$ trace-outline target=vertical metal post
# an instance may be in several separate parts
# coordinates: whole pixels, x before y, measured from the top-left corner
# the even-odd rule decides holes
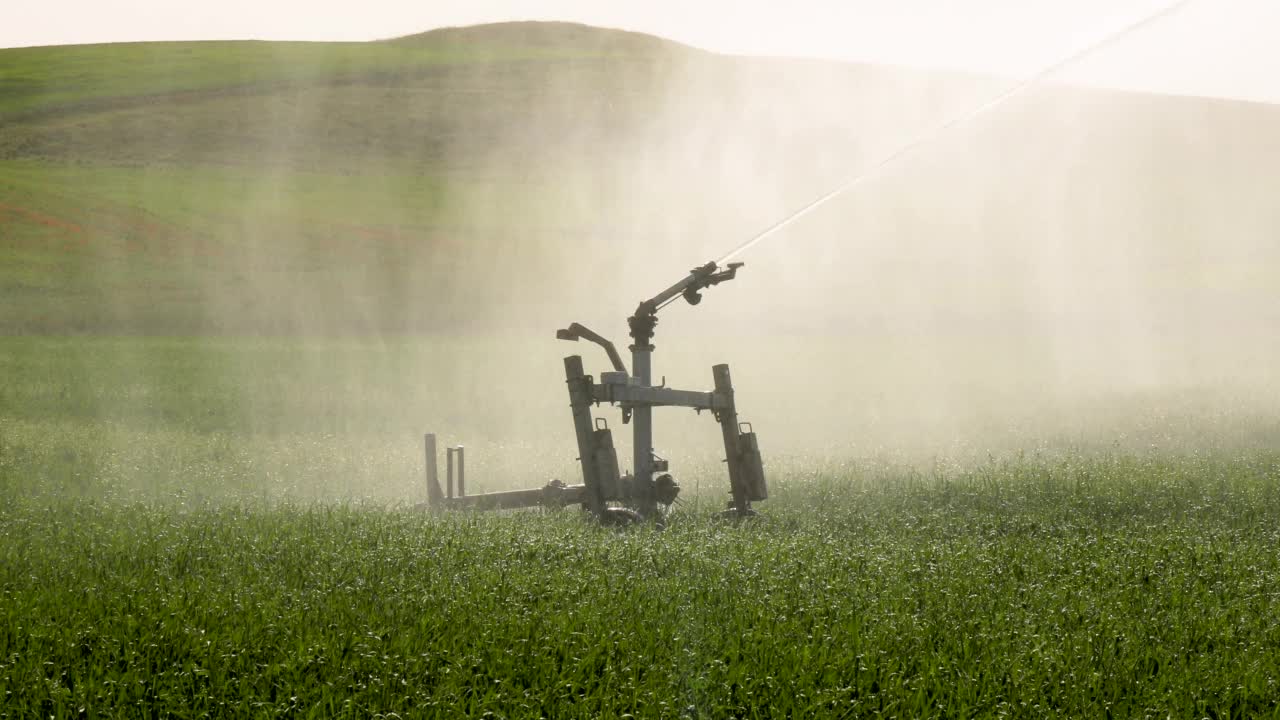
[[[446,497],[450,499],[454,497],[454,448],[446,448],[447,468]]]
[[[590,511],[599,515],[604,510],[604,502],[598,478],[591,412],[592,399],[591,380],[584,372],[582,358],[576,355],[564,358],[564,364],[582,473],[586,489],[584,501]]]
[[[465,497],[465,464],[464,447],[460,445],[456,447],[457,455],[457,466],[458,476],[457,485],[459,497]]]
[[[738,436],[739,430],[733,390],[729,368],[725,363],[713,367],[714,387],[717,394],[728,397],[729,402],[728,407],[718,410],[718,419],[721,426],[730,478],[732,498],[732,508],[739,513],[745,513],[751,510],[747,484],[747,478],[742,467]]]
[[[436,437],[434,433],[425,433],[424,438],[424,447],[428,504],[435,504],[443,498],[438,479],[438,461]]]
[[[652,408],[648,406],[635,406],[632,411],[633,435],[633,460],[635,481],[639,490],[637,501],[637,510],[641,516],[648,517],[654,515],[657,509],[656,499],[649,490],[652,476],[653,439]],[[632,368],[638,383],[645,387],[651,387],[651,357],[654,347],[647,343],[629,346],[632,352]]]

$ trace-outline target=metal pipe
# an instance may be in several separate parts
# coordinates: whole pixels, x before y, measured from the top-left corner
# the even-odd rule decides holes
[[[581,337],[602,347],[608,356],[615,371],[626,373],[626,367],[612,342],[579,323],[572,323],[568,328],[557,331],[556,335],[557,339],[576,341]]]
[[[730,478],[733,509],[739,513],[746,513],[750,508],[750,503],[746,476],[742,467],[739,445],[739,434],[737,414],[733,401],[734,394],[728,365],[723,364],[712,367],[716,393],[725,396],[729,399],[729,406],[716,412],[721,428]]]
[[[458,474],[458,497],[465,497],[465,462],[464,447],[460,445],[456,447],[457,452]]]
[[[425,433],[424,438],[424,447],[428,504],[438,503],[442,498],[438,477],[438,459],[436,437],[434,433]]]
[[[446,448],[447,470],[446,497],[451,500],[454,496],[454,448]]]
[[[518,509],[540,507],[558,507],[585,502],[587,491],[584,485],[553,486],[539,488],[476,494],[447,500],[447,508],[458,510],[489,510]]]
[[[653,438],[652,411],[651,406],[639,405],[632,408],[633,438],[633,473],[641,487],[652,475]],[[646,343],[632,345],[632,365],[638,385],[644,387],[651,387],[651,357],[654,347]],[[649,493],[641,492],[637,505],[638,512],[646,518],[656,512],[656,502]]]
[[[590,378],[585,375],[581,356],[574,355],[564,358],[564,364],[580,461],[585,489],[584,501],[590,511],[597,514],[603,511],[604,506],[595,458],[595,444],[593,440],[593,427],[591,413],[592,399],[592,384]]]

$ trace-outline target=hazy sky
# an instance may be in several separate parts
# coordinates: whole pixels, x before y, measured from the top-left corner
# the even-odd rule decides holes
[[[148,40],[234,39],[365,40],[407,34],[436,27],[518,19],[559,19],[645,31],[713,50],[739,53],[808,56],[989,71],[1012,76],[1026,76],[1112,30],[1168,4],[1171,0],[646,0],[364,0],[360,2],[317,0],[14,0],[0,27],[0,46],[12,46]],[[1071,71],[1069,78],[1082,82],[1178,93],[1236,97],[1280,102],[1280,0],[1193,0],[1191,5],[1169,19],[1089,59]]]

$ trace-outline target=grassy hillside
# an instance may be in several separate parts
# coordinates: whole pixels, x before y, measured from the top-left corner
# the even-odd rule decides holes
[[[560,61],[626,65],[632,56],[616,47],[561,46],[551,40],[578,28],[541,27],[527,42],[495,28],[491,36],[445,31],[380,43],[173,43],[0,50],[0,192],[0,253],[4,254],[0,291],[8,301],[0,325],[10,330],[190,330],[277,327],[291,317],[282,312],[246,313],[222,302],[233,297],[278,307],[285,296],[344,308],[363,300],[307,291],[318,285],[349,284],[355,294],[386,293],[408,282],[432,284],[432,305],[449,302],[460,256],[502,246],[512,229],[575,221],[560,217],[559,189],[546,179],[477,170],[512,119],[502,106],[523,107],[511,91],[523,86],[536,93]],[[384,317],[406,299],[401,292],[371,313]],[[502,206],[503,214],[474,213],[475,202]],[[355,323],[362,311],[345,313],[338,325]],[[636,47],[637,54],[652,55],[653,47]],[[405,277],[385,276],[399,266]]]
[[[365,84],[382,78],[437,73],[448,67],[590,58],[646,58],[691,50],[650,36],[563,23],[511,23],[472,28],[447,28],[382,42],[361,43],[265,42],[247,41],[134,43],[24,48],[5,51],[4,97],[0,97],[0,112],[9,117],[49,116],[111,106],[121,107],[171,94],[258,92],[325,83]]]
[[[721,57],[650,37],[566,24],[515,23],[445,30],[371,43],[155,43],[0,50],[0,183],[0,327],[10,332],[125,331],[417,332],[448,327],[539,326],[608,296],[612,318],[690,264],[712,257],[940,120],[990,97],[1002,84],[988,79],[818,62]],[[792,317],[867,326],[924,323],[923,332],[1001,316],[1013,327],[1029,328],[1067,310],[1091,322],[1121,304],[1142,323],[1178,326],[1185,309],[1209,308],[1197,328],[1227,313],[1263,325],[1280,311],[1267,293],[1280,215],[1267,196],[1280,171],[1280,110],[1261,105],[1049,87],[1034,92],[890,171],[882,180],[795,227],[791,240],[760,248],[753,260],[771,267],[773,283],[748,294],[741,311],[776,324],[779,301]]]

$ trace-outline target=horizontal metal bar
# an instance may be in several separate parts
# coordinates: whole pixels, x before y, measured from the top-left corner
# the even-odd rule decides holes
[[[710,392],[691,391],[630,385],[610,384],[594,384],[592,388],[593,399],[599,402],[614,402],[637,406],[665,406],[686,407],[707,410],[719,410],[733,406],[731,396]]]
[[[457,510],[467,509],[482,510],[530,508],[545,505],[568,505],[581,503],[585,494],[585,485],[573,485],[564,487],[550,487],[476,494],[445,499],[440,506],[446,509]]]

